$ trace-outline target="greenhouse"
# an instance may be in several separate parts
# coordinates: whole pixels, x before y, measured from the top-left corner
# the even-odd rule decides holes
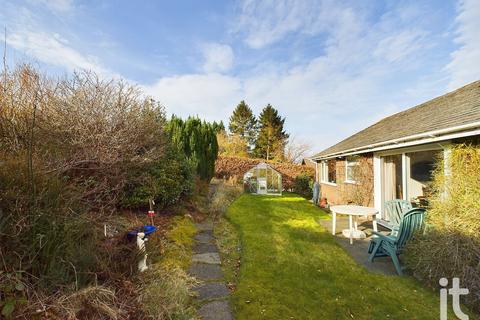
[[[282,177],[280,173],[266,163],[260,163],[248,171],[244,174],[244,184],[246,191],[255,194],[282,195]]]

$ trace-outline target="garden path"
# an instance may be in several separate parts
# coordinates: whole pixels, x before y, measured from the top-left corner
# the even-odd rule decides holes
[[[213,223],[209,221],[201,223],[196,223],[197,233],[195,237],[195,244],[193,250],[194,254],[192,257],[192,265],[189,270],[189,274],[202,281],[195,289],[200,306],[198,313],[201,318],[205,320],[233,320],[233,317],[228,299],[230,291],[223,280],[223,274],[220,266],[221,262],[218,248],[215,242],[215,238],[213,234]]]

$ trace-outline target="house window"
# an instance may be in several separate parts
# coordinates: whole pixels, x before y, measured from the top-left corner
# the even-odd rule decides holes
[[[336,184],[336,161],[337,160],[333,159],[332,160],[322,161],[321,166],[321,181],[325,183],[329,183]]]
[[[358,159],[357,159],[353,157],[347,157],[345,161],[346,163],[346,177],[345,182],[354,183],[356,182],[357,167],[359,163],[358,164]]]
[[[336,183],[336,160],[329,160],[327,161],[328,175],[328,182],[332,183]]]
[[[437,163],[441,163],[443,156],[443,151],[434,150],[430,151],[423,151],[408,153],[406,153],[407,161],[407,177],[406,182],[407,192],[407,199],[419,207],[426,207],[429,205],[428,201],[433,191],[433,172],[436,167]]]

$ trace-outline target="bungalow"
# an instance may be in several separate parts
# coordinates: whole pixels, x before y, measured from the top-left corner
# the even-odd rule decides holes
[[[476,81],[452,92],[386,118],[311,157],[316,163],[316,181],[320,183],[321,194],[330,204],[353,203],[373,206],[379,210],[381,219],[387,224],[389,219],[384,212],[383,207],[386,200],[401,199],[410,201],[418,206],[426,206],[432,180],[432,169],[439,163],[448,163],[449,147],[453,144],[480,138],[480,81]],[[449,170],[446,164],[443,170]],[[438,162],[444,158],[448,161]]]

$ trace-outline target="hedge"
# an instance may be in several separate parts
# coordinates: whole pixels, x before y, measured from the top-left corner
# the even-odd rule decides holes
[[[432,206],[427,212],[427,231],[410,243],[406,251],[406,259],[407,263],[417,276],[434,287],[438,287],[439,278],[445,277],[450,280],[455,277],[459,277],[461,286],[469,289],[471,293],[465,296],[466,302],[478,312],[480,308],[480,193],[480,146],[471,144],[454,146],[447,161],[449,169],[445,175],[442,162],[435,171],[435,194],[432,199]]]
[[[306,176],[313,179],[315,172],[313,168],[306,166],[289,163],[280,163],[268,161],[261,159],[257,159],[226,156],[222,156],[217,159],[215,166],[215,178],[226,179],[234,178],[242,181],[244,174],[252,167],[262,162],[268,163],[270,165],[282,174],[282,182],[284,190],[293,190],[295,183],[295,178],[298,176]]]

